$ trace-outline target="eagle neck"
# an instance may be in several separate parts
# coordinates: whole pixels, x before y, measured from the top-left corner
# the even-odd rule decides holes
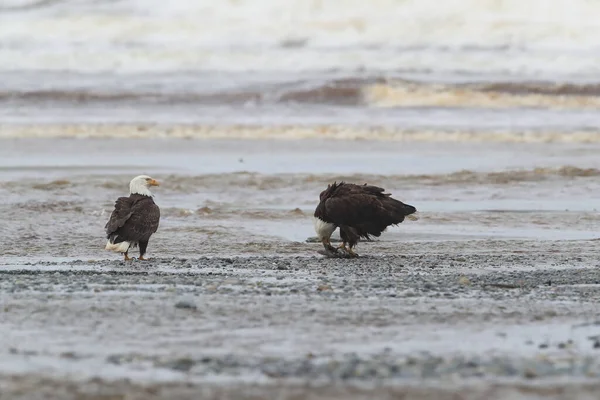
[[[147,186],[137,185],[136,186],[132,186],[130,189],[130,195],[138,195],[150,197],[153,197],[153,195]]]

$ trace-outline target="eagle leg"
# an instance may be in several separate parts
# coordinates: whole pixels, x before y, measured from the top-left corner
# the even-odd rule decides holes
[[[150,259],[143,258],[146,252],[148,244],[148,240],[144,240],[146,241],[140,241],[139,244],[139,250],[140,254],[138,258],[138,260],[145,261]]]
[[[346,250],[348,254],[352,257],[359,257],[359,255],[351,248],[353,247],[348,247]]]
[[[330,239],[328,238],[324,238],[322,241],[324,247],[326,251],[328,251],[332,253],[337,253],[337,249],[331,245]]]
[[[342,250],[342,256],[347,258],[350,257],[356,257],[352,251],[351,248],[347,247],[346,246],[346,242],[343,242],[338,248],[338,250]]]
[[[129,261],[133,259],[128,256],[128,252],[125,252],[124,255],[124,261]]]

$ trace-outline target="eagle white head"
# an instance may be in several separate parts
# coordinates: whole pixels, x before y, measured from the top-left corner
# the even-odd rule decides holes
[[[149,176],[145,175],[141,175],[134,178],[130,181],[130,194],[136,194],[148,196],[152,196],[150,189],[151,186],[159,186],[159,182]]]

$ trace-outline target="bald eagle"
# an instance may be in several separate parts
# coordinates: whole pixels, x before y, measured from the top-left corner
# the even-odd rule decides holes
[[[160,209],[155,203],[149,188],[153,186],[160,186],[157,181],[147,175],[140,175],[130,180],[130,197],[120,197],[116,200],[114,209],[105,227],[108,241],[104,249],[122,253],[126,261],[131,259],[128,255],[128,250],[139,245],[139,260],[147,260],[143,257],[146,252],[150,236],[158,230],[160,215]]]
[[[413,215],[417,211],[415,207],[401,202],[391,197],[391,194],[384,193],[385,189],[367,184],[359,185],[342,182],[340,183],[335,182],[320,193],[320,201],[314,213],[314,225],[318,238],[322,242],[327,254],[337,253],[338,250],[331,245],[330,238],[336,228],[340,227],[340,236],[343,242],[340,247],[344,252],[353,257],[359,256],[352,250],[361,237],[368,240],[372,236],[378,237],[391,225],[396,225],[404,221],[405,217],[414,220],[418,219]]]

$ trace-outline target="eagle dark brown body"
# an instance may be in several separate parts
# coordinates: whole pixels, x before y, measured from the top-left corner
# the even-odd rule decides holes
[[[116,200],[114,209],[112,212],[109,220],[105,226],[105,230],[108,241],[106,245],[106,250],[111,250],[117,252],[124,253],[125,260],[131,260],[128,256],[128,251],[132,248],[139,246],[140,255],[139,259],[143,261],[150,237],[158,230],[160,219],[160,209],[155,203],[149,190],[149,186],[158,186],[158,182],[148,176],[142,175],[133,179],[130,184],[130,193],[129,197],[120,197]]]
[[[330,237],[334,230],[339,227],[343,243],[340,247],[353,256],[358,255],[352,250],[361,238],[369,240],[371,236],[378,237],[391,225],[396,225],[404,221],[405,217],[409,216],[417,211],[415,207],[401,202],[391,197],[391,194],[384,193],[385,189],[367,184],[361,185],[351,184],[343,182],[339,183],[335,182],[320,194],[320,201],[314,213],[315,223],[315,231],[328,252],[338,252],[330,243]]]

